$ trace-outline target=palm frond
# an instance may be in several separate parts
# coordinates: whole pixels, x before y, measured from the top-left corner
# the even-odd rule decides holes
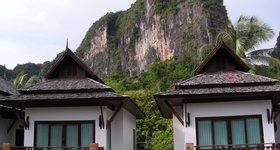
[[[257,56],[259,55],[264,56],[270,56],[270,55],[274,49],[272,48],[268,49],[265,49],[253,50],[247,53],[248,56],[254,55],[258,55]]]
[[[267,65],[267,66],[271,64],[273,64],[280,65],[280,60],[276,58],[269,56],[255,55],[253,55],[247,58],[253,63],[257,65]]]

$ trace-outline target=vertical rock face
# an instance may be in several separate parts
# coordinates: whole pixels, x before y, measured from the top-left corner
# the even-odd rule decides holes
[[[109,13],[96,22],[89,30],[85,38],[77,50],[77,54],[87,62],[97,74],[102,75],[113,73],[119,71],[126,72],[133,75],[146,70],[156,60],[164,60],[171,59],[175,57],[181,57],[184,59],[188,59],[196,57],[198,47],[204,44],[210,43],[218,32],[222,30],[226,30],[226,26],[228,19],[226,11],[222,0],[171,0],[137,0],[128,11],[113,13]]]

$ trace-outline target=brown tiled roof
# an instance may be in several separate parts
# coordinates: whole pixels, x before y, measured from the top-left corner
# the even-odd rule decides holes
[[[280,85],[271,85],[267,86],[252,86],[236,87],[232,87],[208,88],[204,88],[186,89],[178,89],[173,91],[169,91],[156,94],[156,96],[160,97],[169,96],[178,96],[197,95],[219,94],[232,94],[249,93],[253,93],[272,92],[276,92],[280,93]]]
[[[142,111],[134,101],[128,97],[117,93],[110,87],[108,86],[99,78],[67,47],[66,49],[50,69],[46,77],[46,81],[39,83],[27,88],[20,89],[18,94],[14,94],[14,95],[3,98],[0,97],[0,104],[12,107],[55,107],[60,106],[60,107],[83,106],[96,106],[105,105],[109,107],[114,107],[119,105],[122,103],[124,104],[124,108],[130,112],[137,118],[143,118],[144,114]],[[68,78],[58,78],[59,72],[62,69],[61,66],[68,66],[67,61],[73,61],[79,65],[85,72],[85,76],[79,76]]]
[[[1,94],[4,95],[9,95],[16,94],[17,92],[13,85],[11,84],[13,83],[9,83],[11,82],[5,80],[0,77],[0,96]]]
[[[93,79],[101,83],[104,83],[99,77],[95,75],[91,69],[82,61],[67,47],[62,53],[54,62],[50,68],[50,69],[45,76],[46,79],[50,79],[54,78],[55,72],[56,72],[60,69],[59,66],[60,66],[62,61],[67,57],[70,57],[85,71],[88,77]]]
[[[92,79],[88,78],[65,78],[61,79],[53,79],[47,80],[43,82],[39,83],[27,88],[20,89],[19,92],[28,94],[29,93],[37,93],[35,94],[42,93],[56,93],[60,92],[61,93],[69,91],[69,92],[73,92],[77,91],[81,92],[104,91],[113,91],[110,87],[104,84],[98,82]]]
[[[40,94],[23,94],[8,96],[4,98],[0,99],[0,103],[3,105],[10,106],[14,106],[35,107],[60,107],[83,106],[98,106],[103,105],[107,106],[116,107],[121,103],[124,103],[124,108],[126,109],[134,115],[137,119],[143,118],[146,116],[145,115],[139,107],[133,100],[126,96],[113,92],[90,92],[88,93],[62,93]]]
[[[200,66],[195,70],[195,76],[189,79],[180,82],[175,85],[175,89],[171,91],[164,92],[158,93],[154,95],[158,106],[163,117],[172,118],[172,111],[170,107],[175,106],[180,106],[184,103],[213,102],[239,101],[262,100],[271,100],[276,101],[279,94],[280,96],[280,85],[277,85],[277,80],[261,76],[248,73],[249,67],[230,49],[223,43],[221,43],[214,48]],[[234,61],[227,61],[228,68],[218,67],[217,64],[223,62],[222,59],[230,59]]]
[[[235,62],[236,66],[238,70],[246,72],[249,71],[250,68],[232,51],[222,40],[208,55],[205,59],[196,69],[194,75],[197,75],[205,71],[204,70],[204,69],[210,61],[210,60],[214,58],[215,54],[219,52],[217,51],[224,51],[231,56],[231,57]]]
[[[244,72],[239,71],[235,70],[237,71],[220,72],[216,72],[210,73],[212,72],[206,72],[198,75],[186,80],[180,82],[176,84],[176,89],[184,89],[199,88],[199,87],[203,88],[208,87],[206,88],[215,87],[219,87],[240,86],[261,85],[271,85],[276,84],[277,80],[262,76]]]
[[[91,92],[89,93],[60,93],[42,94],[22,94],[15,96],[11,96],[10,95],[9,100],[30,100],[49,100],[51,104],[51,102],[52,100],[57,101],[64,100],[66,99],[70,101],[70,100],[77,99],[97,99],[97,98],[102,100],[102,98],[124,98],[122,99],[126,98],[125,96],[118,94],[114,92]]]

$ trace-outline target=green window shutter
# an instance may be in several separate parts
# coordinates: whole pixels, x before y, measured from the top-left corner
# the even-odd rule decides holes
[[[81,147],[88,147],[90,143],[93,143],[93,136],[94,138],[93,131],[93,124],[91,123],[84,123],[82,124],[81,125]]]
[[[48,134],[48,130],[49,126],[46,124],[38,124],[37,127],[36,143],[37,145],[35,146],[40,147],[48,147],[48,136],[49,138]]]
[[[257,144],[261,143],[261,134],[260,123],[260,119],[258,118],[248,118],[250,119],[246,119],[247,133],[247,138],[248,144]]]
[[[51,125],[50,128],[51,132],[49,133],[51,134],[50,137],[50,146],[53,147],[62,147],[62,125]],[[58,150],[62,148],[60,148],[54,148],[51,150]]]
[[[78,125],[66,125],[66,146],[69,147],[78,147]],[[73,150],[73,148],[71,149]]]
[[[198,137],[199,145],[202,146],[209,146],[213,145],[212,133],[212,129],[211,120],[205,120],[201,121],[198,121]]]
[[[237,144],[235,145],[242,144],[246,144],[245,128],[244,121],[245,120],[231,120],[231,126],[232,140],[232,144]]]
[[[227,128],[227,122],[225,121],[214,121],[214,137],[215,145],[226,145],[228,144],[228,140],[226,139],[228,139]]]

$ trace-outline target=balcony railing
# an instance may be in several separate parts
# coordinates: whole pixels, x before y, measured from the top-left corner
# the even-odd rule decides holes
[[[94,150],[104,150],[104,147],[99,147],[98,144],[94,143],[92,143],[88,146],[90,147],[64,147],[66,146],[62,147],[44,147],[28,146],[11,146],[11,144],[9,143],[3,143],[1,148],[0,150],[91,150],[89,149]]]
[[[15,147],[11,147],[11,150],[89,150],[89,147],[35,147],[21,146],[17,146]]]
[[[280,150],[280,143],[265,143],[263,144],[248,144],[232,145],[220,145],[204,146],[194,146],[194,150]]]
[[[37,147],[21,146],[14,146],[16,147],[11,147],[10,150],[89,150],[89,147]],[[104,150],[104,148],[103,147],[99,147],[98,150]]]

